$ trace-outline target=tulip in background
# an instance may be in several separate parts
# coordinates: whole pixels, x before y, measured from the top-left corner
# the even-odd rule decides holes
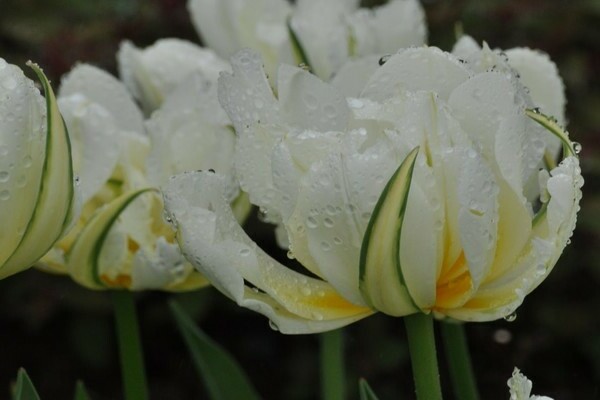
[[[69,229],[76,212],[75,189],[69,137],[56,103],[52,88],[40,68],[34,64],[29,64],[41,81],[46,97],[45,101],[33,84],[19,68],[0,59],[0,222],[0,278],[4,278],[30,267]]]
[[[146,120],[126,87],[114,77],[95,67],[83,64],[76,67],[63,79],[59,94],[59,103],[72,136],[75,167],[81,177],[83,211],[75,229],[44,258],[47,270],[68,273],[79,283],[91,289],[159,289],[171,291],[193,290],[206,285],[206,281],[181,255],[170,225],[164,222],[162,200],[158,188],[166,182],[169,176],[189,170],[212,169],[230,176],[234,145],[234,134],[228,126],[230,122],[216,100],[216,69],[227,68],[227,64],[205,50],[205,60],[195,53],[196,64],[175,63],[163,68],[155,60],[170,62],[190,55],[190,48],[197,49],[190,43],[173,40],[163,40],[147,50],[136,49],[126,42],[119,58],[126,71],[125,80],[153,114]],[[244,196],[240,196],[236,183],[230,178],[229,185],[241,222],[250,209]],[[186,70],[173,73],[177,65]],[[145,93],[152,93],[154,97],[145,97]]]
[[[292,4],[286,0],[263,0],[250,2],[243,0],[189,0],[188,6],[194,24],[204,44],[222,56],[228,58],[243,48],[251,48],[261,53],[267,74],[275,79],[277,68],[280,63],[297,65],[302,63],[310,67],[315,74],[325,80],[330,79],[346,61],[353,58],[395,52],[399,48],[423,45],[426,41],[427,32],[424,12],[419,2],[414,0],[393,0],[384,5],[372,9],[360,8],[358,0],[299,0]]]

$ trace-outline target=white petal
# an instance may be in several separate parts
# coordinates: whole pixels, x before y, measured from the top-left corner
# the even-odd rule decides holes
[[[80,93],[63,97],[58,100],[62,115],[69,130],[73,155],[73,167],[80,180],[81,200],[83,204],[97,193],[112,174],[120,155],[122,139],[114,118],[103,106],[90,100]]]
[[[362,56],[374,54],[385,54],[396,53],[399,49],[413,46],[420,46],[425,44],[427,35],[424,10],[417,0],[394,0],[373,9],[360,9],[347,19],[356,45],[356,55]]]
[[[331,84],[335,87],[346,97],[359,97],[365,85],[371,76],[379,67],[380,55],[371,55],[347,61],[347,62],[340,67],[331,80]]]
[[[407,91],[417,91],[422,90],[436,92],[440,98],[447,99],[453,89],[466,80],[470,73],[456,58],[434,47],[423,47],[402,50],[388,59],[386,63],[378,69],[368,82],[362,94],[363,96],[378,100],[383,100],[397,95]]]
[[[120,76],[130,90],[143,106],[144,110],[148,113],[160,106],[164,100],[181,82],[185,81],[191,72],[200,72],[208,82],[215,82],[220,72],[229,69],[229,65],[210,50],[202,48],[188,41],[177,39],[162,39],[146,49],[140,50],[129,42],[123,42],[118,54]]]
[[[281,64],[278,74],[278,97],[283,116],[290,125],[303,129],[322,131],[342,131],[346,128],[350,112],[345,99],[335,88],[328,84],[323,82],[313,75],[299,68]]]
[[[223,179],[216,174],[196,173],[181,175],[171,180],[165,189],[165,204],[170,215],[177,224],[179,242],[187,259],[209,279],[214,286],[240,305],[257,311],[269,317],[283,333],[317,332],[345,325],[370,314],[371,310],[353,305],[341,297],[325,282],[305,276],[288,269],[268,256],[247,236],[235,220],[228,205],[223,198]],[[244,285],[244,280],[257,288],[256,292]]]
[[[141,133],[143,130],[143,117],[141,113],[124,85],[115,78],[103,70],[87,64],[80,64],[73,69],[62,79],[59,94],[60,98],[75,94],[79,94],[83,95],[91,101],[97,103],[109,112],[115,119],[118,127],[122,130]]]
[[[470,36],[464,34],[454,45],[452,50],[452,54],[461,59],[465,60],[475,53],[480,52],[481,48],[477,42]]]
[[[231,174],[233,169],[233,160],[235,144],[235,134],[229,126],[228,118],[216,100],[216,84],[206,84],[201,75],[193,74],[168,97],[160,109],[156,111],[146,123],[147,130],[152,143],[152,149],[146,162],[149,181],[158,186],[166,182],[170,176],[186,171],[212,169],[225,174]]]

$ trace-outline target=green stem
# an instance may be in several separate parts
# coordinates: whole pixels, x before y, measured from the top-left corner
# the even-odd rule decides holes
[[[471,362],[468,345],[463,324],[457,323],[449,323],[441,322],[441,330],[448,367],[453,386],[455,397],[462,400],[478,400],[479,396],[476,382]]]
[[[121,372],[126,400],[148,400],[148,391],[142,349],[133,293],[128,291],[113,291],[111,294],[114,308],[116,323],[116,330],[118,341],[121,366]]]
[[[417,397],[418,400],[441,400],[442,396],[435,343],[433,320],[431,316],[421,313],[417,313],[404,318],[407,334],[412,367]]]
[[[344,400],[345,398],[344,346],[343,333],[342,328],[334,331],[324,333],[320,335],[321,382],[322,400]]]

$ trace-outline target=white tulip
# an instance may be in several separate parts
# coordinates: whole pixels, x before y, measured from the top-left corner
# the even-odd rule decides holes
[[[271,90],[259,55],[246,49],[232,59],[233,74],[221,76],[219,100],[231,118],[238,135],[236,169],[242,188],[270,219],[285,226],[292,254],[310,273],[294,272],[263,253],[237,224],[225,200],[224,180],[212,174],[187,174],[172,180],[166,190],[165,205],[178,230],[178,239],[185,255],[215,286],[239,304],[267,315],[280,330],[289,333],[314,332],[342,326],[379,310],[395,317],[420,312],[467,321],[488,321],[510,315],[553,268],[574,229],[583,182],[574,145],[557,123],[533,110],[536,105],[511,70],[482,71],[439,49],[423,47],[399,51],[371,75],[357,98],[345,98],[335,87],[299,68],[282,65],[278,72],[277,97]],[[539,170],[546,147],[543,137],[553,134],[559,136],[564,146],[564,158],[556,168]],[[532,179],[538,182],[536,196],[528,198],[526,187]]]
[[[519,369],[515,367],[511,378],[506,382],[510,390],[510,400],[552,400],[550,397],[544,396],[531,395],[532,386],[532,382],[525,376],[521,373]]]
[[[30,63],[42,84],[46,97],[45,101],[33,84],[19,68],[0,58],[0,222],[0,279],[24,270],[37,261],[70,227],[76,212],[75,189],[69,139],[67,131],[56,104],[56,99],[48,81],[39,67]]]

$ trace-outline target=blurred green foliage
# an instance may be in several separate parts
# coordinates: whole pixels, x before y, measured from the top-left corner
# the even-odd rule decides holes
[[[583,145],[581,157],[585,186],[578,226],[572,241],[549,278],[524,302],[514,323],[500,322],[467,325],[476,373],[485,399],[507,399],[506,382],[516,364],[534,383],[534,392],[565,400],[599,398],[600,390],[600,274],[600,0],[428,0],[424,2],[428,17],[430,43],[449,51],[454,41],[455,25],[460,22],[464,32],[495,47],[527,46],[548,52],[564,78],[568,101],[567,112],[571,137]],[[7,398],[18,367],[26,367],[43,399],[71,398],[73,382],[83,378],[93,399],[121,399],[121,388],[110,303],[106,293],[88,292],[65,278],[31,270],[0,282],[0,398]],[[173,36],[199,42],[188,18],[184,0],[0,0],[0,56],[12,63],[23,65],[29,58],[41,64],[56,86],[59,78],[77,62],[89,62],[116,73],[115,54],[122,39],[129,39],[139,46],[147,46],[158,38]],[[318,342],[315,336],[284,336],[269,329],[266,319],[237,307],[211,288],[194,293],[174,296],[190,315],[194,315],[204,331],[239,359],[260,394],[267,399],[311,399],[318,394]],[[358,398],[358,377],[365,377],[380,399],[412,398],[412,380],[401,320],[377,315],[346,328],[349,393]],[[138,298],[151,392],[154,399],[182,399],[206,397],[206,391],[198,379],[188,353],[170,317],[166,301],[171,295],[160,293],[142,293]],[[252,219],[250,234],[264,247],[275,253],[272,230]],[[443,380],[449,380],[442,366]],[[276,253],[285,262],[285,254]]]

